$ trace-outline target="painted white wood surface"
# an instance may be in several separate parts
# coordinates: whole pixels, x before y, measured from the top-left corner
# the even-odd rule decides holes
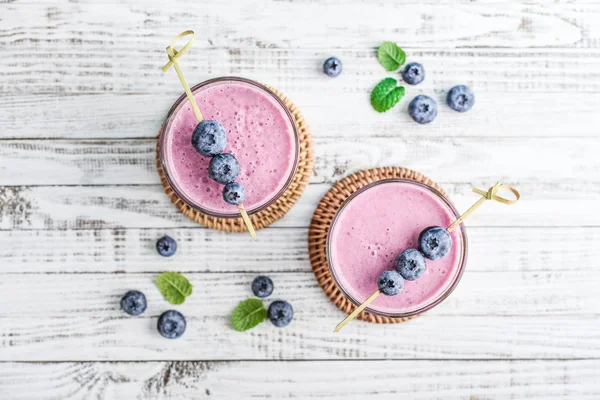
[[[599,282],[600,199],[600,7],[596,1],[488,0],[365,1],[261,0],[250,2],[189,1],[14,1],[0,1],[0,399],[290,398],[593,399],[600,397],[600,299]],[[311,273],[306,241],[312,211],[333,182],[359,168],[397,164],[419,170],[441,183],[461,210],[476,199],[469,189],[503,180],[520,188],[524,199],[515,206],[487,205],[468,221],[470,248],[468,269],[456,292],[440,307],[403,325],[377,326],[355,321],[337,336],[330,332],[342,315],[324,296]],[[246,235],[209,231],[182,217],[164,195],[154,168],[154,139],[167,110],[181,92],[175,73],[161,73],[165,47],[177,31],[193,28],[199,39],[185,59],[185,73],[191,83],[222,75],[240,75],[269,83],[285,93],[301,108],[313,131],[316,157],[315,174],[300,201],[284,219],[259,233],[260,241],[251,244]],[[408,88],[407,98],[392,111],[379,115],[367,104],[371,88],[387,74],[376,61],[376,47],[384,40],[394,40],[407,50],[409,61],[423,61],[428,77],[422,85]],[[276,281],[276,296],[291,301],[297,313],[293,324],[282,330],[266,324],[242,335],[230,329],[227,317],[236,303],[250,295],[249,283],[256,274],[269,274]],[[180,341],[167,341],[156,335],[156,317],[169,306],[152,286],[157,273],[167,270],[183,270],[196,286],[196,293],[180,308],[188,318],[189,331]],[[437,98],[441,110],[434,124],[419,127],[405,114],[409,99],[420,92]],[[454,113],[442,104],[447,89],[460,82],[474,87],[478,105],[466,115]],[[144,317],[130,318],[118,310],[119,295],[132,287],[145,291],[150,305]],[[179,239],[180,251],[168,261],[154,254],[153,242],[165,232]],[[344,74],[331,80],[319,71],[322,61],[332,54],[344,60]]]
[[[183,399],[210,399],[271,398],[276,399],[295,398],[342,399],[362,400],[366,398],[389,399],[407,398],[419,400],[458,398],[463,399],[533,398],[542,399],[596,399],[600,387],[596,362],[588,360],[523,360],[513,361],[499,360],[480,362],[457,360],[447,361],[431,360],[388,361],[379,360],[350,362],[330,361],[279,362],[178,362],[54,363],[0,363],[0,384],[13,394],[12,399],[50,398],[63,399],[127,399],[146,398]]]

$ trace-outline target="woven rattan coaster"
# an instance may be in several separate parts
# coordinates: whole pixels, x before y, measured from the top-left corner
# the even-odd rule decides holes
[[[298,166],[294,177],[288,188],[277,201],[265,209],[249,216],[256,230],[266,227],[283,217],[291,208],[300,196],[308,183],[313,170],[313,162],[312,139],[309,128],[297,107],[281,93],[272,87],[267,87],[279,97],[289,110],[295,121],[299,137],[300,145]],[[166,193],[179,210],[189,218],[209,228],[232,232],[246,232],[246,228],[242,218],[222,218],[206,215],[188,205],[178,196],[169,184],[165,176],[159,157],[158,148],[159,137],[157,143],[157,168]]]
[[[332,302],[346,314],[350,314],[356,307],[351,301],[347,299],[337,286],[329,270],[326,257],[326,243],[329,230],[334,217],[344,201],[353,193],[362,187],[373,182],[385,179],[394,178],[411,179],[431,186],[446,196],[446,192],[437,184],[425,176],[410,169],[395,167],[386,167],[360,171],[346,177],[335,184],[321,200],[314,212],[309,231],[309,248],[310,258],[314,273],[320,285]],[[364,311],[356,317],[367,322],[380,323],[396,323],[405,321],[412,318],[393,318],[378,316]]]

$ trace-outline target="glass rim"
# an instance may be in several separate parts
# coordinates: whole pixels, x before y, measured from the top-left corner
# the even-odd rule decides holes
[[[326,241],[326,257],[327,265],[336,285],[345,297],[357,307],[363,302],[355,299],[343,288],[332,266],[331,249],[331,239],[334,226],[345,207],[355,198],[362,193],[375,186],[386,183],[397,182],[414,184],[430,191],[441,199],[449,208],[457,218],[461,215],[449,199],[437,189],[427,184],[410,179],[398,178],[387,178],[370,183],[358,189],[346,198],[335,214],[328,231]],[[407,312],[392,313],[375,310],[370,307],[365,308],[366,311],[374,315],[393,318],[403,318],[415,316],[423,313],[433,308],[442,302],[454,291],[461,279],[465,270],[468,253],[468,240],[464,223],[460,223],[460,229],[463,243],[459,269],[450,285],[439,295],[423,306],[411,311]]]
[[[276,202],[287,190],[290,186],[296,174],[299,165],[300,147],[300,137],[296,123],[289,109],[281,99],[281,98],[265,85],[250,79],[232,76],[225,76],[210,79],[200,82],[189,89],[193,92],[206,86],[216,83],[230,81],[239,82],[251,85],[263,91],[272,97],[281,107],[284,111],[292,127],[294,138],[295,150],[293,166],[285,183],[279,191],[269,200],[250,209],[245,210],[250,216],[267,208]],[[241,215],[238,209],[230,212],[222,212],[206,209],[195,203],[187,196],[180,189],[171,177],[169,173],[169,169],[165,160],[166,135],[165,134],[166,129],[175,111],[187,97],[184,92],[174,103],[169,110],[161,126],[159,133],[159,146],[158,150],[160,163],[166,180],[175,193],[185,204],[199,212],[213,217],[222,218],[239,218]]]

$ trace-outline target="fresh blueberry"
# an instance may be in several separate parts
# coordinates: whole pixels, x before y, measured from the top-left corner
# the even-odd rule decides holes
[[[425,76],[425,72],[423,66],[419,63],[414,62],[406,65],[402,74],[403,80],[408,84],[412,85],[416,85],[420,83],[424,80]]]
[[[170,310],[165,312],[159,317],[158,321],[157,328],[160,334],[164,337],[170,339],[176,339],[182,336],[186,329],[186,321],[184,316],[179,312],[174,310]]]
[[[169,257],[176,253],[177,247],[177,242],[172,238],[168,236],[164,236],[158,240],[156,244],[156,247],[159,254],[165,257]]]
[[[431,260],[436,260],[442,258],[449,252],[452,247],[452,239],[449,232],[445,228],[437,226],[429,227],[422,231],[419,237],[419,246],[420,250],[425,257]]]
[[[238,176],[240,169],[238,161],[232,154],[225,153],[214,156],[209,163],[209,177],[219,183],[226,184],[234,181]]]
[[[408,107],[408,111],[413,120],[421,124],[426,124],[432,122],[436,118],[437,114],[437,103],[431,98],[427,96],[423,95],[418,95],[411,101]]]
[[[253,280],[252,285],[252,290],[255,295],[260,298],[265,298],[272,294],[274,287],[273,283],[271,279],[265,276],[258,276]]]
[[[401,275],[395,270],[385,270],[380,276],[378,280],[378,287],[381,292],[387,296],[391,296],[396,295],[401,292],[404,286],[404,281]]]
[[[285,327],[292,321],[294,312],[292,306],[288,303],[284,301],[274,301],[269,307],[268,311],[268,315],[269,319],[275,326],[280,327]]]
[[[342,71],[342,64],[340,60],[338,58],[334,57],[330,57],[324,62],[323,66],[323,70],[328,76],[333,77],[337,77]]]
[[[147,303],[145,295],[141,291],[132,290],[125,293],[120,302],[122,310],[128,314],[133,316],[137,316],[141,314],[145,311],[147,307]]]
[[[402,276],[405,280],[413,281],[417,279],[425,272],[427,268],[425,260],[422,254],[417,250],[413,249],[409,249],[402,252],[396,261],[396,267],[398,271]]]
[[[234,205],[238,205],[242,203],[245,197],[246,193],[245,189],[240,183],[234,182],[226,184],[223,190],[223,199],[229,204]]]
[[[475,97],[474,93],[471,89],[464,85],[459,85],[454,87],[448,92],[447,99],[447,103],[449,107],[458,112],[465,112],[472,108],[475,101]]]
[[[219,122],[212,120],[204,120],[197,125],[192,135],[192,145],[202,156],[211,157],[222,153],[226,146],[227,142],[227,134],[225,129]]]

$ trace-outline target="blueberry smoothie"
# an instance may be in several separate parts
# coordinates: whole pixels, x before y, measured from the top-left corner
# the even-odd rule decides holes
[[[331,271],[338,285],[347,296],[359,305],[378,289],[378,279],[384,270],[392,270],[399,255],[405,250],[418,248],[419,237],[422,231],[431,226],[448,227],[459,215],[445,198],[429,186],[408,180],[395,179],[376,182],[362,189],[349,199],[340,210],[331,228],[328,239],[328,258]],[[426,269],[417,280],[404,280],[404,287],[399,294],[391,296],[380,295],[366,310],[377,314],[393,316],[407,316],[435,304],[449,294],[460,277],[466,256],[466,238],[461,228],[450,232],[453,245],[449,252],[442,258],[435,260],[428,259]]]
[[[195,86],[192,91],[205,120],[216,120],[224,126],[227,132],[227,145],[223,153],[230,153],[239,161],[240,171],[237,180],[245,187],[246,195],[243,204],[250,214],[274,202],[289,184],[297,166],[299,144],[295,125],[289,112],[276,96],[259,84],[240,78],[221,78]],[[161,151],[162,162],[170,184],[185,202],[206,213],[223,217],[234,217],[239,215],[237,207],[223,201],[223,185],[209,178],[208,170],[211,159],[198,153],[192,144],[192,134],[198,121],[187,98],[183,97],[172,109],[163,128]]]

